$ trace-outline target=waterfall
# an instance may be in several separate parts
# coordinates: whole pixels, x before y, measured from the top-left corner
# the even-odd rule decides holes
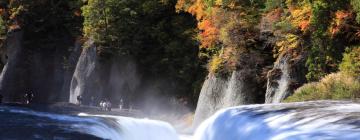
[[[82,113],[78,115],[81,116],[99,117],[109,119],[114,119],[116,123],[116,127],[120,130],[119,135],[120,135],[118,139],[121,140],[177,140],[179,139],[175,130],[170,124],[160,121],[145,119],[138,119],[126,117],[117,116],[103,115],[94,115],[82,114]],[[112,139],[114,138],[109,138]]]
[[[19,85],[15,82],[17,82],[16,76],[20,76],[18,74],[19,69],[17,68],[19,65],[21,57],[23,35],[23,32],[21,31],[13,31],[8,33],[8,38],[6,41],[6,46],[5,44],[6,50],[6,54],[7,58],[6,63],[1,73],[0,78],[0,90],[4,97],[4,101],[8,101],[13,100],[16,98],[14,94],[19,89]]]
[[[354,140],[360,137],[360,126],[359,122],[360,104],[350,103],[352,102],[330,101],[319,101],[315,102],[310,102],[283,104],[251,105],[235,107],[220,110],[214,115],[202,123],[195,132],[193,140],[234,140],[238,139],[255,140],[284,140],[307,139],[339,139]]]
[[[266,95],[266,103],[279,103],[288,96],[289,96],[290,92],[289,89],[291,77],[290,78],[289,66],[288,64],[289,58],[285,56],[283,57],[281,57],[278,62],[277,61],[274,67],[274,70],[270,71],[268,75],[269,78],[268,79]],[[274,75],[276,76],[271,76]]]
[[[200,124],[193,136],[187,135],[179,135],[170,124],[162,121],[107,115],[103,115],[80,113],[74,115],[58,114],[47,112],[42,112],[20,107],[8,106],[4,105],[0,107],[0,137],[3,139],[84,139],[97,140],[101,139],[116,140],[220,140],[237,140],[241,139],[252,140],[287,140],[310,139],[334,139],[355,140],[360,137],[360,104],[346,101],[314,101],[312,102],[306,102],[278,104],[245,105],[234,107],[225,108],[220,110]]]
[[[94,76],[97,76],[93,73],[95,73],[96,63],[97,59],[96,48],[91,41],[87,41],[89,42],[86,42],[88,47],[85,47],[82,52],[75,69],[71,83],[70,88],[70,93],[69,102],[72,103],[77,103],[77,95],[81,95],[90,94],[87,92],[94,91],[100,87],[92,87],[91,82],[95,82],[95,80]]]
[[[13,107],[0,106],[0,116],[5,115],[11,115],[8,117],[17,117],[21,119],[11,124],[11,119],[3,118],[0,119],[0,129],[2,133],[0,137],[6,139],[20,139],[24,136],[28,135],[27,139],[82,139],[81,136],[86,135],[92,136],[92,139],[96,139],[119,140],[178,140],[179,138],[174,128],[169,124],[165,122],[146,119],[140,119],[125,117],[106,115],[93,115],[82,113],[77,114],[79,115],[70,115],[56,114],[44,112],[39,112],[28,109]],[[17,134],[13,133],[6,135],[5,129],[14,129],[14,127],[20,131],[31,126],[32,129],[26,130],[24,134],[16,136]],[[47,138],[50,132],[51,137]],[[10,126],[6,125],[10,123]]]
[[[23,38],[24,31],[18,30],[8,32],[4,47],[6,53],[3,57],[6,64],[3,69],[0,76],[0,92],[4,97],[4,102],[22,102],[25,92],[32,91],[35,95],[34,102],[40,102],[44,103],[53,102],[61,102],[69,100],[69,90],[71,77],[73,73],[73,69],[70,70],[64,67],[73,66],[74,62],[66,63],[69,53],[68,47],[74,44],[73,40],[66,38],[54,41],[50,41],[39,45],[36,41],[25,40],[30,38]],[[70,59],[73,58],[77,60],[78,56],[78,52],[71,54]],[[73,47],[79,48],[79,42]]]
[[[280,70],[281,68],[282,74],[280,80],[278,81],[279,87],[276,92],[273,100],[273,103],[279,103],[284,99],[286,98],[286,95],[288,95],[288,90],[290,78],[288,68],[289,70],[288,65],[286,61],[282,61],[280,65]]]
[[[105,90],[106,92],[108,97],[110,97],[112,102],[115,103],[119,103],[121,99],[122,101],[123,99],[123,107],[126,108],[130,108],[131,96],[134,96],[136,90],[138,90],[139,86],[141,83],[141,78],[138,73],[137,71],[137,67],[136,63],[132,57],[128,56],[118,56],[113,58],[112,59],[110,69],[107,76],[109,77],[107,82],[106,80],[107,85],[103,85],[107,88]]]
[[[256,73],[251,70],[245,69],[233,71],[229,78],[222,77],[218,77],[210,73],[208,77],[205,81],[202,88],[196,110],[193,125],[195,129],[203,120],[204,120],[213,114],[218,110],[226,107],[230,107],[239,105],[257,103],[258,96],[261,94],[261,90],[259,88],[258,83],[254,80],[255,76],[253,75]]]
[[[76,41],[75,44],[74,48],[72,49],[69,57],[68,58],[67,65],[67,69],[64,74],[63,79],[64,83],[61,90],[61,93],[65,94],[67,94],[62,96],[62,101],[66,102],[69,101],[70,89],[71,83],[76,66],[77,66],[78,60],[81,54],[82,48],[83,43],[80,41]]]

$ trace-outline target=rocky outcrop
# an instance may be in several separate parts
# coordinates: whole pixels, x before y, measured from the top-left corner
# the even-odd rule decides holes
[[[281,53],[273,63],[273,66],[268,70],[266,78],[264,77],[267,81],[265,103],[278,103],[292,94],[293,94],[294,90],[304,83],[306,82],[306,70],[305,66],[306,56],[305,52],[301,46],[302,44],[297,44],[300,45],[296,48],[285,48],[289,46],[282,46],[284,47]],[[265,52],[271,52],[275,50],[274,48],[277,41],[284,39],[286,34],[276,29],[274,25],[281,20],[282,14],[284,14],[283,10],[280,8],[267,13],[261,19],[260,26],[260,39],[263,43],[263,45]]]
[[[97,96],[94,94],[99,93],[100,87],[95,84],[97,80],[96,69],[97,61],[96,46],[91,43],[92,42],[87,42],[86,46],[83,50],[81,54],[77,64],[71,81],[70,92],[69,102],[72,103],[77,103],[77,96],[81,95],[85,97],[86,97],[85,101],[89,101],[91,96]]]
[[[295,50],[288,50],[278,57],[278,58],[274,65],[273,69],[268,72],[267,78],[266,103],[279,103],[283,100],[289,96],[293,94],[294,91],[304,83],[306,82],[306,76],[305,78],[306,73],[305,60],[306,62],[305,54],[295,55],[291,53]]]
[[[6,59],[6,63],[4,67],[0,76],[0,92],[4,97],[4,101],[19,101],[22,97],[17,95],[21,92],[24,92],[20,90],[23,88],[19,83],[24,82],[21,79],[22,76],[19,67],[21,64],[21,60],[23,56],[22,49],[23,32],[22,31],[18,31],[16,32],[10,32],[7,39],[4,47],[5,47],[6,51],[5,55]]]
[[[127,56],[114,56],[109,59],[105,60],[101,60],[97,53],[96,47],[92,42],[88,41],[81,54],[71,81],[70,94],[69,102],[74,103],[78,103],[77,96],[81,95],[83,98],[83,104],[90,104],[94,105],[105,99],[110,100],[114,105],[114,106],[119,104],[122,98],[125,105],[124,107],[128,108],[131,95],[137,90],[140,82],[138,77],[136,64],[131,57]]]
[[[4,97],[4,102],[22,102],[24,94],[31,91],[35,94],[34,102],[54,102],[67,101],[69,93],[69,90],[63,91],[64,87],[69,87],[69,75],[71,76],[73,72],[72,64],[67,61],[70,57],[71,52],[67,49],[77,48],[81,42],[77,42],[74,46],[74,40],[68,37],[59,38],[57,39],[44,41],[40,39],[38,40],[33,40],[32,38],[24,36],[23,30],[19,30],[13,31],[8,34],[5,46],[6,50],[6,64],[0,76],[0,90]],[[72,53],[72,58],[78,58],[78,53]]]

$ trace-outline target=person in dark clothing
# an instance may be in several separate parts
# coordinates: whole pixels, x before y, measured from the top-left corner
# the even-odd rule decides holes
[[[32,101],[34,97],[34,95],[31,91],[28,93],[26,93],[24,97],[25,97],[25,102],[26,104],[30,104]]]
[[[81,105],[82,104],[82,100],[83,100],[81,95],[78,95],[77,98],[78,104]]]

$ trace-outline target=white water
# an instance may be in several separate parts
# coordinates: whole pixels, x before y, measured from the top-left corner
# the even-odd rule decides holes
[[[97,117],[114,119],[115,120],[117,124],[115,124],[120,130],[120,137],[114,137],[110,139],[129,140],[178,140],[179,138],[174,128],[169,124],[165,122],[153,120],[145,119],[138,119],[126,117],[117,116],[103,115],[90,115],[82,113],[80,113],[79,116],[84,116]]]
[[[153,120],[145,119],[140,119],[125,117],[118,116],[100,115],[92,115],[81,113],[77,116],[73,116],[56,114],[41,112],[37,112],[30,110],[26,109],[14,108],[11,109],[0,107],[0,111],[8,110],[10,113],[14,113],[27,115],[39,117],[44,117],[50,119],[55,120],[61,124],[61,122],[65,123],[70,123],[72,127],[66,129],[96,136],[100,138],[112,140],[179,140],[179,137],[174,128],[169,124],[165,122]]]
[[[91,40],[87,42],[86,43],[90,46],[88,47],[83,49],[83,51],[79,59],[71,81],[70,90],[69,102],[72,103],[77,103],[77,97],[78,95],[82,95],[86,92],[85,90],[86,82],[94,80],[95,79],[91,79],[91,77],[95,71],[96,65],[97,56],[96,51],[96,47],[94,46],[92,41]],[[90,87],[93,88],[88,90],[92,90],[96,87]]]
[[[266,103],[279,103],[286,98],[289,94],[289,89],[291,78],[289,74],[289,66],[288,61],[289,57],[285,56],[284,55],[281,59],[276,62],[274,68],[279,69],[281,72],[281,77],[275,81],[276,82],[276,86],[270,83],[274,82],[275,79],[269,78],[271,79],[268,79],[266,94]]]
[[[181,135],[177,134],[174,128],[168,123],[160,121],[145,119],[139,119],[126,117],[105,115],[93,115],[81,113],[76,116],[63,115],[40,112],[36,112],[28,109],[0,107],[0,112],[7,111],[13,113],[23,114],[55,120],[61,124],[70,124],[69,130],[75,131],[96,136],[100,138],[114,140],[320,140],[356,140],[360,138],[360,104],[350,102],[330,101],[311,102],[282,104],[251,105],[233,107],[221,110],[203,122],[197,129],[193,135]]]
[[[221,76],[217,77],[214,75],[210,74],[203,84],[195,113],[193,127],[197,127],[207,118],[214,114],[218,110],[229,107],[247,104],[252,104],[256,102],[259,93],[258,86],[254,80],[244,75],[249,75],[247,70],[232,71],[231,77],[225,78]]]
[[[360,105],[347,102],[334,102],[325,101],[321,102],[312,102],[287,104],[265,105],[255,105],[235,107],[221,110],[201,124],[195,133],[193,140],[238,140],[242,139],[247,140],[331,140],[356,140],[360,138],[360,130],[359,126],[360,118]]]
[[[280,103],[284,98],[285,100],[287,93],[288,95],[288,90],[290,78],[288,68],[289,70],[288,66],[287,59],[286,59],[280,62],[280,68],[282,72],[282,74],[280,80],[278,80],[279,87],[276,89],[274,97],[272,103]]]
[[[225,96],[222,102],[222,108],[227,107],[229,107],[234,106],[239,104],[239,102],[235,100],[236,98],[236,93],[233,92],[236,92],[236,88],[238,88],[236,84],[236,83],[238,80],[236,79],[237,75],[236,72],[233,72],[230,79],[227,84],[228,84],[228,85],[225,91]]]

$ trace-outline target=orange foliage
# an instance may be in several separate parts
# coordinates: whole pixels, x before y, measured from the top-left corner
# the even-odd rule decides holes
[[[176,8],[179,12],[179,10],[183,10],[190,13],[191,14],[195,16],[197,20],[201,20],[203,18],[207,16],[206,11],[205,12],[206,7],[203,1],[204,0],[178,0],[176,6]],[[187,5],[191,5],[189,7],[185,6]]]
[[[298,27],[302,30],[300,31],[307,31],[309,29],[310,25],[310,21],[312,16],[311,7],[310,5],[305,5],[301,7],[289,6],[289,10],[291,14],[291,21],[293,25]]]
[[[215,26],[212,20],[212,15],[206,11],[207,8],[203,0],[178,0],[176,6],[176,8],[179,12],[179,10],[183,10],[195,16],[198,21],[198,28],[200,31],[198,38],[199,36],[199,41],[201,42],[201,46],[199,47],[205,48],[209,48],[215,45],[218,39],[219,31],[219,29],[215,27]]]
[[[332,23],[330,27],[329,31],[332,36],[338,33],[345,25],[347,20],[352,18],[352,13],[348,11],[341,11],[343,10],[339,11],[341,10],[335,12],[335,18]]]
[[[187,0],[178,0],[176,6],[175,7],[177,12],[182,11],[184,8],[187,2],[185,1]]]
[[[198,27],[201,31],[200,35],[199,33],[200,40],[202,44],[201,47],[206,48],[212,47],[212,46],[216,44],[217,38],[218,40],[219,31],[213,24],[210,20],[206,19],[207,20],[201,20],[203,21],[199,22]]]
[[[306,21],[301,21],[298,26],[299,26],[299,27],[301,31],[305,31],[309,28],[310,24],[310,20],[304,20]]]
[[[336,15],[336,19],[342,19],[343,20],[351,16],[351,13],[348,11],[338,11],[334,14]]]
[[[189,7],[188,12],[196,16],[197,19],[199,20],[205,17],[206,17],[205,6],[202,0],[196,0],[194,4]]]

